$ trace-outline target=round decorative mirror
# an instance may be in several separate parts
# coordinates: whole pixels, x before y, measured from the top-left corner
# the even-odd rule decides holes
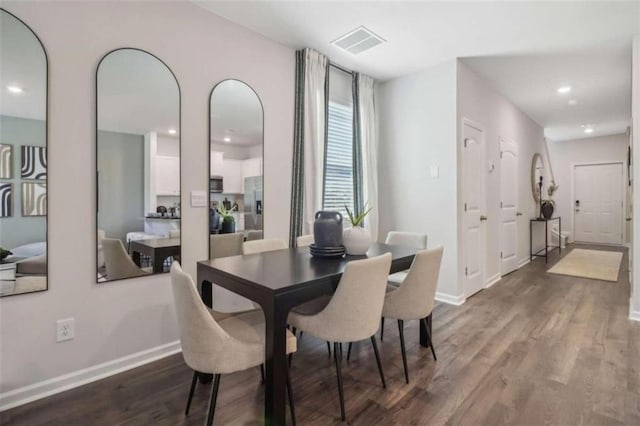
[[[543,160],[541,154],[537,153],[533,155],[531,170],[531,181],[532,195],[535,202],[539,204],[540,198],[540,188],[539,184],[544,174],[544,165]]]

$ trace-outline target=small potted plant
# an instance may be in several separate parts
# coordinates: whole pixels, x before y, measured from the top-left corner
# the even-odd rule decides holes
[[[220,206],[216,207],[218,212],[222,218],[222,228],[221,233],[235,233],[235,219],[232,214],[237,208],[237,204],[228,209],[224,206]]]
[[[4,260],[7,257],[13,254],[12,252],[1,247],[0,248],[0,260]]]
[[[343,231],[343,242],[347,255],[365,255],[371,245],[372,241],[371,235],[369,231],[363,227],[365,218],[372,208],[367,209],[366,203],[363,209],[359,213],[353,212],[346,206],[345,207],[352,227]]]

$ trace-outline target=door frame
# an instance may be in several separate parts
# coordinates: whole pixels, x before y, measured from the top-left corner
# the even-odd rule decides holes
[[[502,260],[499,256],[499,272],[500,278],[518,270],[521,266],[518,250],[520,241],[518,216],[520,205],[520,192],[518,186],[519,182],[515,182],[517,190],[516,222],[516,259],[518,264],[514,270],[505,274],[502,269]],[[517,148],[517,156],[519,157],[520,154],[520,146],[514,139],[506,137],[500,136],[498,142],[499,143],[498,150],[499,157],[498,160],[498,185],[501,190],[502,182],[501,157],[502,147],[502,142],[514,144]],[[499,247],[501,253],[503,251],[502,207],[499,207],[498,214],[499,215],[498,222],[498,229]],[[516,179],[519,175],[519,169],[516,172]],[[519,166],[519,158],[517,158],[516,164]],[[500,202],[502,202],[501,195],[500,196]]]
[[[473,128],[481,133],[483,146],[482,155],[483,172],[482,175],[482,209],[484,214],[486,214],[487,206],[487,190],[486,186],[487,178],[485,174],[486,169],[487,149],[487,143],[486,132],[481,124],[473,120],[463,116],[460,121],[460,129],[459,148],[461,153],[460,157],[461,171],[459,176],[461,188],[461,196],[459,200],[459,210],[461,213],[461,218],[460,222],[463,230],[466,229],[466,217],[464,208],[466,193],[466,189],[464,185],[465,162],[464,161],[464,141],[465,143],[464,133],[465,125]],[[478,293],[468,294],[466,286],[466,281],[465,266],[467,263],[467,248],[462,237],[462,231],[459,235],[460,258],[462,261],[459,266],[459,276],[462,277],[462,293],[464,300]],[[486,253],[487,233],[486,220],[485,223],[481,223],[481,237],[484,243],[485,249],[479,253],[481,269],[482,290],[487,288],[486,277],[486,263],[487,257]]]
[[[622,202],[620,215],[621,217],[621,231],[622,235],[620,244],[604,243],[598,243],[578,242],[581,244],[592,244],[618,247],[619,246],[624,247],[626,238],[625,215],[625,208],[626,204],[625,195],[625,186],[626,184],[624,166],[625,161],[613,160],[610,161],[584,162],[572,163],[571,176],[571,222],[572,242],[576,242],[575,221],[575,175],[576,167],[585,166],[592,166],[603,165],[620,164],[621,168],[621,202]]]

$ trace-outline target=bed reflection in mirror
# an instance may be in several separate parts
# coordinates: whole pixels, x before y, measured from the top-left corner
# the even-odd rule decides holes
[[[47,233],[47,197],[48,193],[47,146],[47,94],[48,66],[46,53],[40,41],[28,26],[10,13],[0,9],[0,238],[0,296],[9,296],[48,290]]]
[[[132,278],[168,271],[173,260],[180,260],[180,93],[178,84],[171,70],[157,57],[138,49],[125,48],[110,52],[100,62],[97,72],[97,133],[96,137],[97,197],[97,281],[101,282]]]

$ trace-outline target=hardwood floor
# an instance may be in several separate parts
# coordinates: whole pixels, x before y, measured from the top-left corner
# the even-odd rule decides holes
[[[388,386],[382,390],[370,342],[354,344],[350,362],[342,362],[348,424],[514,425],[640,425],[640,324],[628,320],[629,290],[626,253],[624,257],[618,284],[545,273],[559,257],[556,251],[547,265],[538,260],[505,277],[492,287],[477,294],[459,307],[439,303],[435,309],[433,327],[438,361],[434,362],[429,349],[418,346],[418,322],[405,323],[410,384],[405,384],[396,322],[386,320],[384,341],[379,343]],[[206,415],[210,385],[198,385],[188,418],[183,414],[192,374],[179,354],[118,375],[1,413],[1,425],[201,425]],[[324,343],[305,335],[294,358],[292,373],[298,425],[341,425],[335,372]],[[258,368],[222,377],[215,421],[218,425],[262,423],[263,392]]]

